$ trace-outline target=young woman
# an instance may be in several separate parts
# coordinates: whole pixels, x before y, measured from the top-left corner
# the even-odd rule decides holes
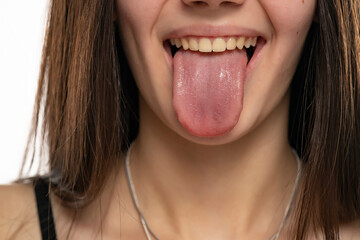
[[[360,37],[359,33],[360,3],[356,0],[164,0],[66,1],[52,0],[45,43],[33,129],[29,145],[34,146],[38,135],[42,134],[50,172],[31,179],[33,184],[25,183],[0,187],[0,239],[159,239],[163,240],[212,239],[222,240],[247,239],[257,240],[278,239],[360,239]],[[28,156],[36,154],[36,147],[28,149]]]

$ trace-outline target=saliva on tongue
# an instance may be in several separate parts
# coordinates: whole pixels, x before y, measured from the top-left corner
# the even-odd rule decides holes
[[[222,135],[230,131],[234,128],[238,121],[242,110],[245,74],[248,58],[245,50],[235,50],[218,53],[205,53],[188,51],[179,48],[174,57],[173,97],[173,105],[179,121],[186,130],[191,134],[200,137],[214,137]]]

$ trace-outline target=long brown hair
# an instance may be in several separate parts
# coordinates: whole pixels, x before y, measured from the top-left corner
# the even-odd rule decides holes
[[[138,91],[129,68],[113,19],[114,1],[97,0],[87,1],[68,1],[52,0],[51,2],[34,115],[33,126],[23,163],[32,163],[37,150],[36,143],[39,136],[43,146],[48,146],[49,179],[54,182],[51,190],[70,207],[79,206],[89,203],[98,195],[104,184],[111,169],[119,164],[118,159],[126,150],[138,133]],[[296,209],[295,230],[293,239],[304,240],[310,229],[320,229],[327,239],[339,239],[339,225],[360,218],[360,38],[359,30],[360,20],[360,6],[358,0],[317,0],[317,20],[311,26],[298,67],[292,82],[289,127],[289,140],[304,162],[303,183],[300,189],[300,199]]]

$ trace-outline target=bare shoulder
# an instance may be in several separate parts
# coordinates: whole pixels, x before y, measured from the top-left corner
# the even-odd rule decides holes
[[[343,240],[360,240],[360,219],[345,225],[341,226],[340,231],[340,239]]]
[[[33,187],[31,184],[13,184],[9,185],[0,185],[0,239],[40,239],[40,230],[38,226],[38,222],[36,202]]]

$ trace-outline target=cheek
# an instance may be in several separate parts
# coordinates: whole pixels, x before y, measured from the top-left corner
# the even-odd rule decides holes
[[[283,66],[283,70],[293,71],[294,65],[296,65],[304,42],[313,19],[316,6],[316,0],[259,0],[267,14],[268,18],[271,23],[273,30],[271,42],[271,47],[273,51],[273,64],[279,63]]]
[[[127,33],[126,30],[131,30],[134,34],[141,35],[145,34],[150,32],[156,21],[162,6],[166,0],[116,0],[117,17],[120,25],[123,30],[124,34]]]
[[[260,0],[263,6],[267,13],[276,33],[274,34],[285,33],[292,33],[299,34],[307,30],[307,28],[312,21],[315,9],[316,4],[316,0]]]
[[[136,83],[141,95],[152,108],[161,111],[161,104],[163,99],[171,99],[171,91],[163,91],[164,82],[169,83],[163,79],[169,79],[168,72],[166,68],[165,62],[161,60],[165,55],[162,42],[159,39],[155,27],[163,10],[163,5],[169,0],[116,0],[117,20],[119,27],[119,31],[126,56]],[[159,59],[159,61],[154,61],[154,59]],[[168,85],[164,86],[168,89]],[[158,111],[159,117],[161,115]]]
[[[272,33],[261,63],[258,67],[259,70],[255,72],[253,77],[249,82],[245,91],[244,113],[249,119],[242,120],[250,125],[263,119],[278,105],[285,95],[290,84],[301,54],[303,44],[312,21],[316,3],[315,0],[278,0],[259,0],[272,28]]]
[[[154,37],[154,26],[157,21],[163,5],[168,0],[116,0],[116,5],[117,21],[119,26],[119,30],[122,40],[124,49],[131,68],[132,68],[135,79],[140,79],[149,74],[145,72],[148,68],[149,61],[147,61],[149,53],[148,46],[152,46],[156,40]]]

